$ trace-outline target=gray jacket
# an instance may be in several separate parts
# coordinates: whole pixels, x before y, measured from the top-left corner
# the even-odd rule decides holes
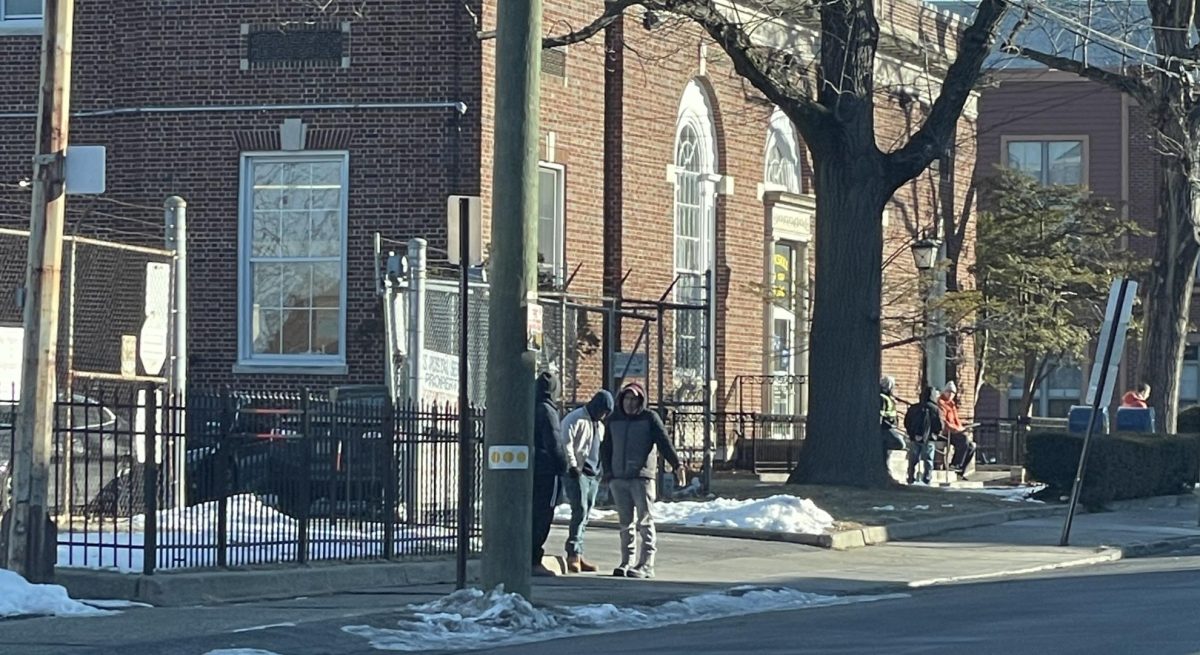
[[[610,420],[601,445],[600,462],[605,473],[616,479],[656,479],[658,472],[658,453],[674,468],[681,466],[676,453],[666,436],[664,425],[656,413],[644,409],[636,415],[626,415],[618,400],[616,412]]]

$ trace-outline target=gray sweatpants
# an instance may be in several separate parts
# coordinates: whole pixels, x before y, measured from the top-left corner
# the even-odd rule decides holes
[[[656,533],[652,508],[656,483],[650,479],[637,478],[635,479],[612,479],[609,483],[609,489],[617,510],[620,528],[621,554],[621,567],[628,567],[632,564],[638,567],[653,567],[656,550]],[[640,542],[640,554],[635,559],[638,549],[634,540],[634,529],[635,521]]]

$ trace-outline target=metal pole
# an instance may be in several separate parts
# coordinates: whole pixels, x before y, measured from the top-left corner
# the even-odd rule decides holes
[[[67,289],[67,313],[66,376],[66,397],[72,400],[68,410],[68,419],[73,425],[75,421],[74,382],[75,303],[78,244],[72,240],[69,247],[69,253]],[[59,507],[59,515],[70,519],[74,506],[74,455],[67,454],[62,458],[64,482],[61,487],[64,498]],[[88,411],[85,406],[84,413]]]
[[[408,393],[411,402],[420,404],[423,391],[423,370],[421,353],[424,345],[427,263],[427,243],[424,239],[416,238],[408,242],[408,258],[410,270],[409,291],[409,346],[408,351],[409,367]]]
[[[151,385],[145,389],[145,428],[142,436],[145,461],[143,472],[144,533],[143,556],[143,575],[150,575],[154,573],[157,561],[157,548],[158,536],[157,513],[158,509],[157,498],[159,476],[157,443],[159,431],[158,419],[159,415],[158,390],[157,386]]]
[[[1100,419],[1100,405],[1105,399],[1103,398],[1109,373],[1114,346],[1117,336],[1121,309],[1124,305],[1129,286],[1130,280],[1126,278],[1121,281],[1116,302],[1117,313],[1114,317],[1112,328],[1109,332],[1107,341],[1102,350],[1102,364],[1094,396],[1091,405],[1091,413],[1085,434],[1071,496],[1068,511],[1061,534],[1059,546],[1068,546],[1070,533],[1085,473],[1090,444],[1096,424]]]
[[[946,274],[941,265],[945,260],[945,243],[941,243],[938,248],[937,264],[933,272],[928,305],[930,338],[928,343],[929,351],[928,379],[930,385],[940,389],[944,388],[947,382],[946,377],[946,337],[943,325],[943,312],[939,306],[941,300],[945,293],[946,281]]]
[[[714,441],[713,436],[716,387],[716,307],[714,302],[716,287],[715,271],[710,268],[705,275],[706,290],[704,311],[706,325],[704,418],[704,447],[701,477],[702,492],[708,493],[711,481]]]
[[[491,279],[487,389],[486,466],[483,472],[483,585],[489,590],[503,583],[506,591],[529,596],[532,558],[531,525],[532,472],[530,468],[533,422],[535,353],[527,352],[528,307],[536,302],[537,167],[538,163],[542,13],[542,0],[504,0],[497,10],[495,129]],[[496,448],[509,453],[520,468],[492,468],[492,452],[503,466],[504,458]]]
[[[461,269],[459,285],[460,319],[458,330],[459,353],[458,364],[458,414],[459,422],[458,465],[458,501],[456,567],[456,585],[458,589],[465,589],[467,581],[467,562],[470,545],[472,476],[471,471],[473,449],[471,432],[472,424],[469,394],[469,281],[471,240],[470,219],[470,199],[463,196],[459,202],[459,254]]]
[[[176,507],[185,505],[186,481],[186,410],[188,353],[187,268],[187,244],[186,201],[177,195],[166,199],[164,207],[167,230],[166,248],[175,250],[174,321],[174,358],[172,368],[172,391],[175,398],[173,404],[169,399],[165,406],[175,408],[179,428],[174,431],[174,457],[172,478],[175,482],[174,496]]]
[[[65,207],[65,159],[68,142],[74,0],[45,0],[40,94],[38,109],[26,290],[28,295],[24,308],[24,345],[21,398],[13,463],[13,501],[7,548],[7,566],[31,582],[47,582],[53,578],[55,545],[47,510],[49,456],[52,446],[55,406],[61,270]]]

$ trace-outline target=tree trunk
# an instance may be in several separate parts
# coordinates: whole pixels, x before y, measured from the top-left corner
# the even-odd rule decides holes
[[[1141,377],[1152,386],[1150,403],[1157,413],[1159,431],[1173,433],[1176,428],[1183,359],[1189,328],[1190,311],[1200,247],[1197,243],[1195,228],[1200,201],[1195,158],[1164,154],[1160,158],[1160,171],[1156,223],[1156,253],[1145,295],[1146,330],[1140,364]],[[1158,126],[1162,133],[1182,144],[1190,144],[1195,141],[1178,129],[1179,122],[1168,120],[1165,126]]]
[[[804,447],[789,482],[801,484],[826,484],[882,487],[889,483],[880,428],[880,399],[879,395],[881,327],[882,210],[891,192],[885,187],[882,157],[872,141],[860,139],[849,147],[834,148],[819,158],[814,150],[816,210],[816,283],[810,347],[810,406]]]
[[[1021,418],[1030,418],[1033,414],[1033,405],[1042,374],[1043,367],[1035,355],[1025,355],[1024,374],[1022,382],[1020,407],[1017,416]]]

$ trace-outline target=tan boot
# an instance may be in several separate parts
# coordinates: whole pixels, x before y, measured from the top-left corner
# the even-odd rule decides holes
[[[598,567],[584,559],[581,556],[576,558],[578,567],[580,572],[589,573],[598,572]]]
[[[567,569],[568,573],[580,573],[582,570],[582,560],[579,556],[571,555],[567,559]]]

